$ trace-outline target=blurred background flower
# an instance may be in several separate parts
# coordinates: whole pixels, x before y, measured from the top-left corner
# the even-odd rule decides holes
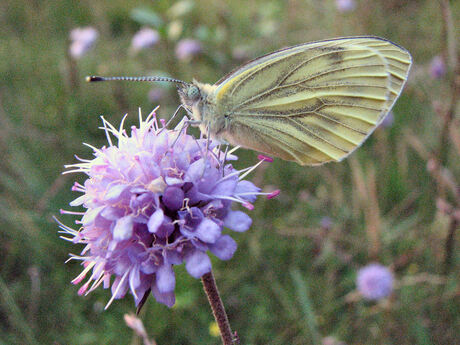
[[[393,290],[394,280],[392,272],[386,267],[380,264],[376,263],[372,263],[360,269],[358,273],[356,282],[358,291],[362,294],[363,297],[369,300],[379,300],[389,296]]]
[[[194,57],[202,52],[202,46],[200,42],[196,40],[192,39],[181,39],[177,44],[175,49],[176,57],[180,60],[184,61],[188,61]]]
[[[439,79],[443,77],[445,75],[446,71],[446,65],[444,59],[441,55],[436,55],[431,61],[429,67],[429,71],[431,78],[435,79]]]
[[[69,49],[69,55],[75,59],[79,59],[89,51],[94,45],[98,38],[99,34],[95,28],[89,26],[87,27],[77,28],[73,29],[70,33],[70,37],[71,43]]]
[[[144,27],[137,32],[132,38],[131,43],[131,49],[134,53],[144,49],[153,47],[160,41],[160,36],[156,30],[146,27]]]
[[[341,12],[349,12],[354,10],[356,6],[356,4],[355,0],[335,0],[336,5],[337,9]]]
[[[327,230],[331,229],[334,223],[332,219],[328,216],[324,216],[323,218],[322,216],[320,223],[321,227]]]

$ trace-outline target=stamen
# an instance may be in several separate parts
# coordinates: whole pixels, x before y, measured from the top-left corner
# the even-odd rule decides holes
[[[124,129],[124,124],[126,119],[128,115],[129,114],[125,114],[122,119],[120,123],[119,130],[118,132],[121,133],[126,133]]]
[[[272,192],[267,195],[267,199],[271,199],[274,198],[280,194],[280,190],[276,190]]]
[[[82,144],[90,148],[95,152],[93,153],[102,154],[103,152],[102,150],[97,148],[92,145],[87,143],[84,143]],[[104,146],[103,148],[105,148]]]
[[[90,288],[87,293],[88,294],[93,291],[98,287],[104,282],[104,274],[102,271],[99,277],[100,278],[95,279],[94,282]]]
[[[102,129],[103,129],[106,135],[107,140],[109,144],[109,146],[113,146],[113,143],[112,143],[109,130],[107,126],[107,121],[103,118],[105,117],[101,116],[102,122],[103,120],[103,125]]]
[[[260,160],[266,161],[270,163],[274,161],[273,158],[262,154],[259,154],[258,157],[259,161]]]
[[[72,186],[71,191],[82,192],[83,194],[86,190],[83,186],[83,189],[81,185],[77,185],[76,183]]]
[[[241,205],[244,207],[252,211],[254,209],[254,205],[248,202],[245,202]]]
[[[75,158],[81,162],[88,163],[90,163],[92,160],[80,158],[78,155],[74,155]]]
[[[117,295],[123,284],[127,276],[130,271],[128,270],[122,277],[117,288],[114,293],[113,293],[111,298],[107,304],[104,308],[104,310],[108,310],[107,309],[111,304]]]
[[[61,214],[66,214],[77,215],[82,216],[86,213],[84,212],[70,211],[62,209],[59,210]]]
[[[78,295],[81,296],[85,293],[90,283],[90,281],[87,281],[85,284],[80,287],[78,291]]]
[[[62,172],[63,175],[67,174],[76,173],[84,172],[88,170],[89,169],[85,169],[80,167],[81,168],[69,170]],[[67,168],[66,165],[65,167]]]
[[[264,162],[264,160],[260,160],[260,161],[251,167],[249,167],[249,169],[241,176],[239,178],[240,182],[242,180],[249,174],[253,171]]]
[[[234,147],[229,151],[228,152],[229,155],[233,154],[233,152],[234,152],[240,148],[242,147],[240,146],[236,146]]]
[[[75,285],[81,282],[89,271],[90,271],[95,264],[95,261],[91,261],[91,262],[86,261],[87,265],[81,273],[75,278],[70,282]]]

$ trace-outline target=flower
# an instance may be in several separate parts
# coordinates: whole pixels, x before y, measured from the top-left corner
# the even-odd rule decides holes
[[[320,224],[323,229],[330,230],[334,224],[333,220],[329,217],[328,216],[324,216],[320,221]]]
[[[92,27],[85,27],[81,28],[76,28],[71,31],[70,36],[71,44],[69,48],[69,53],[72,58],[77,59],[81,58],[84,55],[92,48],[97,39],[99,35],[98,31]]]
[[[160,37],[157,31],[147,27],[139,30],[133,37],[131,41],[131,47],[132,51],[137,52],[143,49],[155,46],[159,41]]]
[[[439,79],[443,77],[445,75],[446,71],[446,66],[443,57],[439,55],[436,55],[432,60],[429,67],[429,71],[431,78],[435,79]]]
[[[379,300],[389,296],[392,293],[394,281],[393,275],[390,270],[386,267],[380,264],[376,263],[372,263],[360,269],[357,276],[357,288],[359,292],[363,295],[363,297],[369,300]]]
[[[175,51],[176,55],[177,58],[184,61],[189,60],[200,53],[202,51],[202,47],[200,42],[196,40],[192,39],[182,39],[177,43]]]
[[[336,0],[336,5],[337,9],[341,12],[347,12],[355,10],[356,4],[354,0]]]
[[[99,149],[87,145],[93,149],[95,158],[91,160],[80,159],[79,163],[66,166],[72,172],[82,172],[89,176],[83,185],[75,183],[73,190],[84,194],[70,203],[71,207],[83,205],[85,212],[60,211],[66,214],[75,214],[83,216],[76,222],[82,226],[78,231],[59,222],[64,238],[75,243],[86,244],[81,255],[71,255],[71,259],[83,261],[84,270],[72,282],[78,284],[89,274],[89,277],[79,290],[79,294],[87,294],[103,283],[104,288],[112,287],[112,297],[106,307],[115,299],[121,298],[129,291],[134,296],[136,305],[141,306],[151,291],[157,301],[171,307],[175,302],[175,277],[173,266],[184,263],[189,274],[197,278],[211,271],[211,264],[208,251],[222,260],[230,260],[238,246],[230,235],[223,233],[223,227],[239,232],[247,231],[253,222],[245,212],[230,209],[234,201],[251,210],[258,194],[270,196],[274,193],[262,193],[258,187],[243,178],[264,160],[251,167],[237,170],[229,162],[238,158],[232,154],[222,152],[215,142],[194,138],[186,133],[185,120],[173,130],[165,129],[163,120],[158,121],[153,111],[144,121],[140,115],[140,128],[132,126],[130,137],[123,128],[123,120],[119,130],[103,119],[104,128],[110,146]],[[118,144],[112,144],[111,134],[118,140]]]

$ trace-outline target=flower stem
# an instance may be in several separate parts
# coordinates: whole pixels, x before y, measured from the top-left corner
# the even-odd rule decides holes
[[[221,299],[219,293],[212,271],[208,273],[203,275],[201,278],[203,285],[205,291],[209,302],[211,306],[214,317],[218,325],[220,332],[223,344],[226,345],[234,345],[234,341],[231,329],[225,309]]]

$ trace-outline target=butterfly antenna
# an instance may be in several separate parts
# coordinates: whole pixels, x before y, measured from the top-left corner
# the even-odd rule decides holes
[[[166,77],[128,77],[124,76],[118,77],[113,77],[91,76],[87,76],[86,79],[87,82],[91,82],[112,81],[123,81],[146,82],[171,82],[176,84],[187,85],[189,84],[185,82],[177,79]]]

